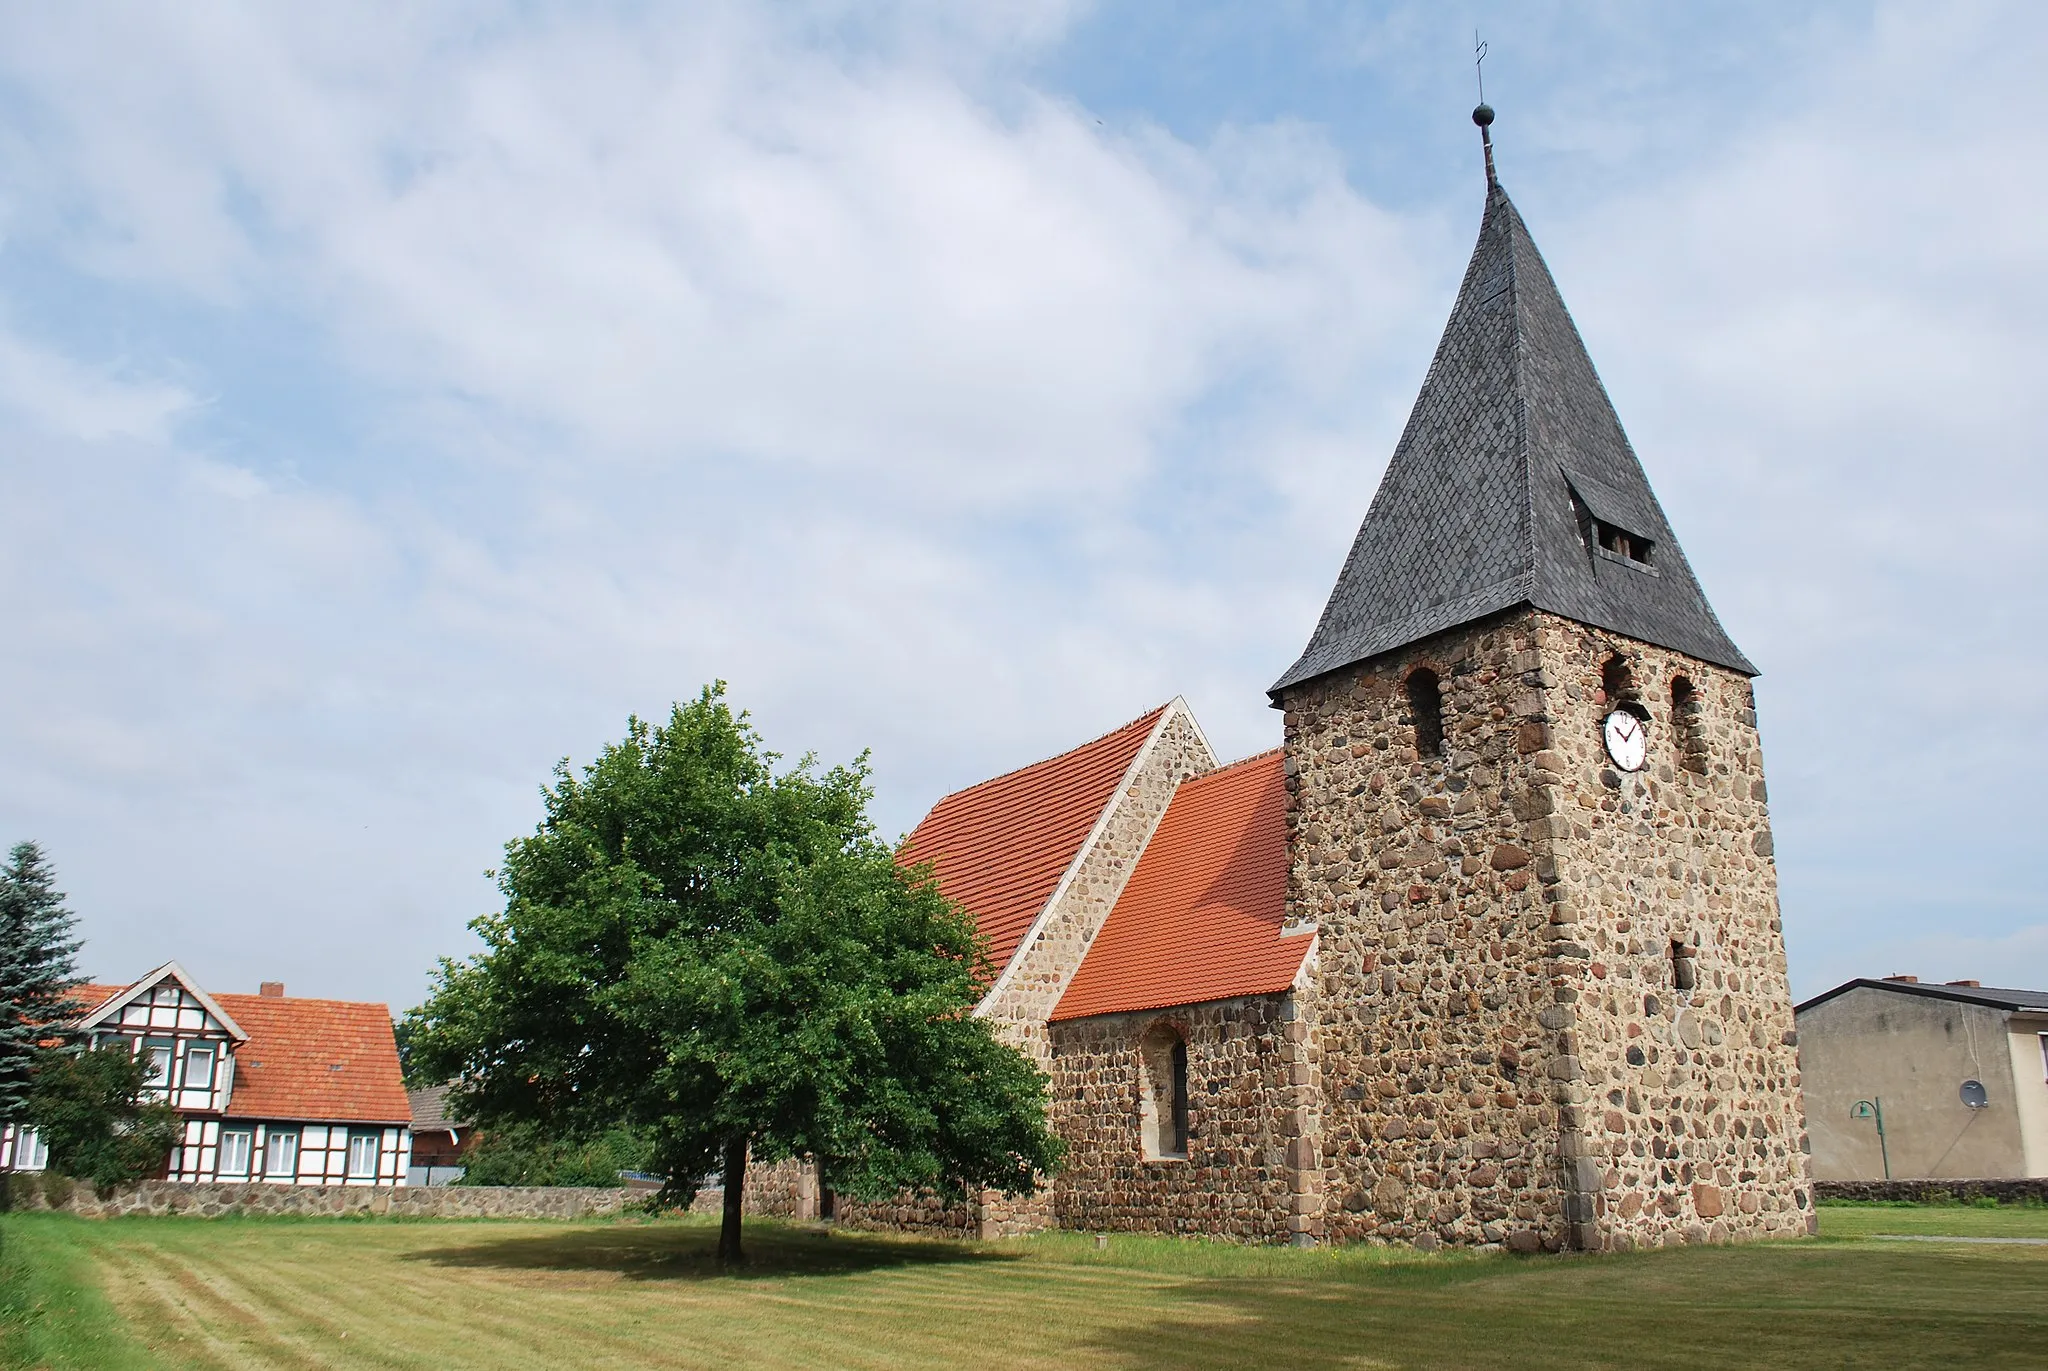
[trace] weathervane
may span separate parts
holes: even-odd
[[[1483,62],[1488,50],[1488,45],[1480,39],[1479,32],[1475,28],[1475,71],[1478,83],[1479,102],[1472,114],[1473,121],[1480,128],[1484,153],[1486,178],[1489,189],[1497,189],[1498,185],[1490,137],[1490,126],[1494,119],[1494,111],[1485,101],[1483,81]]]

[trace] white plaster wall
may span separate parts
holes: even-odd
[[[2044,1060],[2043,1032],[2048,1032],[2048,1016],[2024,1016],[2016,1014],[2010,1024],[2009,1043],[2012,1063],[2015,1104],[2020,1124],[2025,1175],[2029,1177],[2048,1177],[2048,1060]]]

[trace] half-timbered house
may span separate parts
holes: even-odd
[[[283,1184],[405,1185],[411,1154],[411,1109],[403,1084],[388,1007],[383,1004],[286,997],[282,983],[265,982],[257,994],[208,994],[174,961],[125,986],[88,985],[78,992],[87,1009],[75,1027],[93,1047],[124,1046],[143,1060],[150,1097],[169,1103],[181,1117],[179,1140],[167,1159],[164,1176],[180,1181],[264,1181]],[[34,1131],[9,1128],[0,1137],[0,1153],[16,1170],[41,1170],[48,1152]]]

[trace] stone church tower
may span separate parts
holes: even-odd
[[[1377,1238],[1597,1249],[1808,1231],[1811,1208],[1794,1035],[1750,664],[1724,632],[1680,550],[1546,266],[1494,171],[1488,137],[1486,207],[1476,250],[1412,414],[1307,649],[1270,691],[1284,718],[1291,926],[1316,931],[1318,983],[1302,1008],[1313,1023],[1320,1195],[1306,1197],[1303,1240]]]
[[[974,916],[997,970],[978,1009],[1048,1073],[1050,1121],[1068,1146],[1064,1167],[1033,1197],[904,1195],[876,1204],[836,1200],[811,1162],[756,1171],[750,1205],[847,1224],[1003,1236],[1043,1227],[1210,1235],[1255,1242],[1388,1241],[1593,1249],[1803,1233],[1811,1216],[1794,1036],[1749,663],[1727,637],[1691,573],[1526,227],[1492,174],[1479,241],[1421,394],[1307,650],[1270,692],[1284,714],[1284,748],[1223,763],[1179,698],[1078,746],[939,798],[898,851]]]

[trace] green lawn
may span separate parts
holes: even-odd
[[[1940,1235],[1982,1237],[2026,1237],[2048,1239],[2048,1207],[2010,1205],[1994,1207],[1873,1204],[1825,1204],[1819,1209],[1824,1237],[1859,1238],[1881,1235]]]
[[[357,1220],[82,1220],[44,1213],[0,1217],[0,1346],[12,1364],[34,1366],[546,1368],[687,1366],[974,1367],[1432,1367],[2048,1365],[2048,1247],[1883,1242],[1885,1231],[2048,1236],[2048,1210],[1829,1208],[1820,1241],[1595,1257],[1426,1256],[1368,1248],[1304,1252],[1117,1237],[1100,1253],[1085,1235],[1053,1235],[1001,1244],[952,1244],[750,1223],[751,1264],[739,1274],[722,1273],[710,1259],[714,1229],[695,1221],[554,1223]]]

